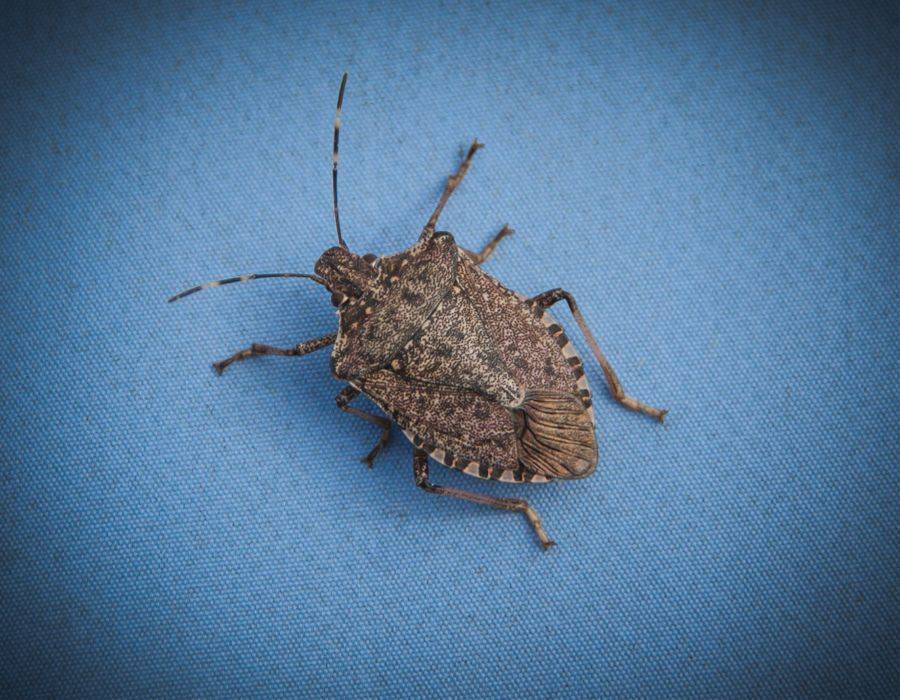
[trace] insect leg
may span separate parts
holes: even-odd
[[[434,232],[439,217],[450,196],[459,185],[464,177],[470,165],[471,159],[478,150],[484,146],[475,139],[472,143],[464,159],[456,172],[448,178],[438,203],[434,211],[428,221],[423,232],[426,235]]]
[[[221,361],[215,362],[213,366],[217,373],[221,375],[225,369],[232,363],[246,359],[253,356],[268,355],[301,356],[335,343],[336,333],[331,333],[321,337],[301,343],[292,348],[284,349],[257,343],[253,343],[250,347],[240,351]]]
[[[505,237],[514,233],[514,230],[505,224],[502,229],[486,244],[480,252],[476,252],[465,249],[463,251],[475,265],[480,265],[488,259],[500,241]]]
[[[372,469],[373,461],[387,443],[391,432],[391,423],[389,419],[366,412],[348,405],[360,394],[360,390],[350,385],[346,385],[335,398],[336,403],[339,409],[369,422],[381,428],[382,432],[376,444],[368,454],[360,460]]]
[[[413,469],[415,482],[417,486],[430,493],[449,496],[499,509],[523,513],[533,528],[542,545],[546,549],[556,544],[548,536],[542,525],[541,521],[534,509],[525,500],[493,497],[461,490],[454,488],[431,484],[428,480],[428,454],[423,450],[414,447],[413,462]]]
[[[640,412],[657,419],[662,423],[668,411],[652,407],[626,394],[621,383],[611,365],[601,350],[579,309],[573,296],[567,291],[557,288],[538,295],[527,301],[541,309],[547,308],[559,301],[564,299],[567,303],[572,314],[580,328],[594,355],[603,370],[610,393],[617,402],[633,411]]]

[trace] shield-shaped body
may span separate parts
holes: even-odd
[[[594,471],[598,459],[591,395],[581,362],[565,333],[545,309],[564,299],[602,369],[612,397],[626,408],[663,420],[667,412],[628,396],[583,319],[572,294],[558,287],[528,299],[509,290],[478,267],[510,230],[505,226],[479,254],[459,248],[449,233],[435,231],[439,216],[482,144],[473,141],[457,170],[449,179],[418,241],[407,250],[393,256],[353,255],[342,236],[338,205],[337,175],[341,110],[347,74],[341,80],[333,126],[332,187],[337,245],[325,251],[316,262],[315,273],[271,273],[234,276],[190,288],[170,298],[172,302],[207,288],[262,278],[307,278],[327,288],[338,311],[339,330],[285,349],[256,343],[212,365],[220,373],[234,362],[261,355],[302,356],[333,344],[331,366],[334,376],[348,383],[335,398],[338,408],[381,428],[380,440],[362,460],[370,466],[388,439],[394,421],[414,444],[412,472],[417,486],[427,491],[524,514],[545,548],[553,545],[534,509],[524,500],[486,496],[429,482],[428,455],[450,467],[481,478],[520,482],[583,478]],[[362,391],[390,415],[391,421],[348,405]]]
[[[424,236],[408,251],[372,262],[370,275],[361,274],[365,292],[339,307],[340,325],[332,357],[332,372],[370,396],[403,430],[409,439],[439,462],[477,477],[517,482],[580,478],[592,473],[598,461],[591,396],[581,361],[562,329],[545,310],[514,293],[476,266],[446,232]]]

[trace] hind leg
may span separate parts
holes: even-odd
[[[372,469],[374,459],[387,443],[391,432],[391,421],[386,418],[363,411],[348,405],[362,392],[351,385],[347,385],[339,393],[335,399],[337,405],[340,410],[356,416],[383,429],[377,442],[367,455],[360,460]]]
[[[576,304],[574,297],[567,291],[557,288],[535,296],[527,302],[542,309],[547,308],[559,301],[564,299],[604,373],[610,393],[617,402],[631,410],[645,414],[663,422],[667,410],[654,408],[626,394],[621,383],[611,365],[601,350]]]
[[[332,333],[315,339],[301,343],[293,348],[279,348],[257,343],[253,343],[250,347],[240,351],[221,361],[214,362],[213,367],[220,376],[228,366],[235,362],[242,361],[251,357],[265,355],[301,356],[335,343],[336,334]]]
[[[415,482],[417,486],[430,493],[448,496],[504,510],[523,513],[534,529],[542,545],[546,549],[556,544],[548,536],[542,525],[541,521],[534,509],[524,500],[493,497],[461,490],[454,488],[431,484],[428,480],[428,453],[415,447],[413,457],[413,468]]]

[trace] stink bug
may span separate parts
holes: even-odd
[[[449,177],[437,204],[415,244],[403,252],[383,257],[352,254],[343,239],[338,211],[337,178],[341,110],[347,78],[345,73],[340,85],[333,130],[332,185],[337,245],[325,251],[315,265],[315,274],[288,273],[244,275],[189,288],[168,300],[174,301],[205,288],[269,277],[303,277],[328,288],[339,319],[338,331],[285,349],[256,343],[213,365],[218,374],[233,363],[257,355],[301,356],[333,344],[330,367],[334,377],[347,383],[336,397],[337,407],[380,428],[380,438],[363,460],[369,467],[388,440],[395,422],[413,444],[413,473],[416,485],[427,491],[525,514],[545,549],[553,545],[535,511],[524,500],[492,497],[430,483],[427,457],[475,477],[510,482],[538,482],[586,477],[594,471],[598,458],[591,394],[581,361],[561,326],[546,309],[564,299],[605,376],[610,393],[623,406],[662,421],[666,413],[628,396],[585,322],[572,294],[558,288],[527,298],[508,289],[480,268],[501,239],[513,232],[506,226],[477,254],[457,245],[451,233],[435,230],[443,208],[464,177],[481,144],[474,140],[456,172]],[[349,405],[362,392],[372,399],[389,417],[371,414]]]

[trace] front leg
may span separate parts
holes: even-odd
[[[426,224],[423,235],[428,236],[434,233],[438,219],[444,207],[452,194],[462,181],[470,165],[473,155],[484,146],[475,139],[472,143],[467,153],[457,171],[448,178],[438,203],[434,211]]]
[[[619,379],[609,362],[604,355],[576,304],[574,297],[567,291],[557,288],[538,295],[528,300],[528,303],[542,309],[547,308],[559,301],[565,299],[573,316],[580,328],[594,355],[603,370],[609,390],[614,399],[622,405],[631,410],[645,414],[663,422],[667,410],[654,408],[626,394]]]
[[[414,448],[413,463],[414,478],[417,486],[430,493],[448,496],[488,506],[499,509],[523,513],[534,529],[543,547],[547,549],[556,544],[548,536],[542,525],[541,521],[534,509],[524,500],[494,497],[470,492],[454,488],[431,484],[428,480],[428,453],[418,448]]]
[[[348,404],[361,394],[360,390],[350,385],[346,385],[334,399],[339,409],[363,419],[382,429],[381,435],[373,448],[361,461],[371,468],[376,457],[387,443],[391,432],[391,421],[386,418],[363,411]]]
[[[235,362],[241,361],[253,356],[270,355],[293,356],[301,356],[335,343],[336,333],[332,333],[312,340],[300,343],[293,348],[279,348],[257,343],[253,343],[250,347],[240,351],[221,361],[214,362],[213,367],[220,376],[228,366]]]

